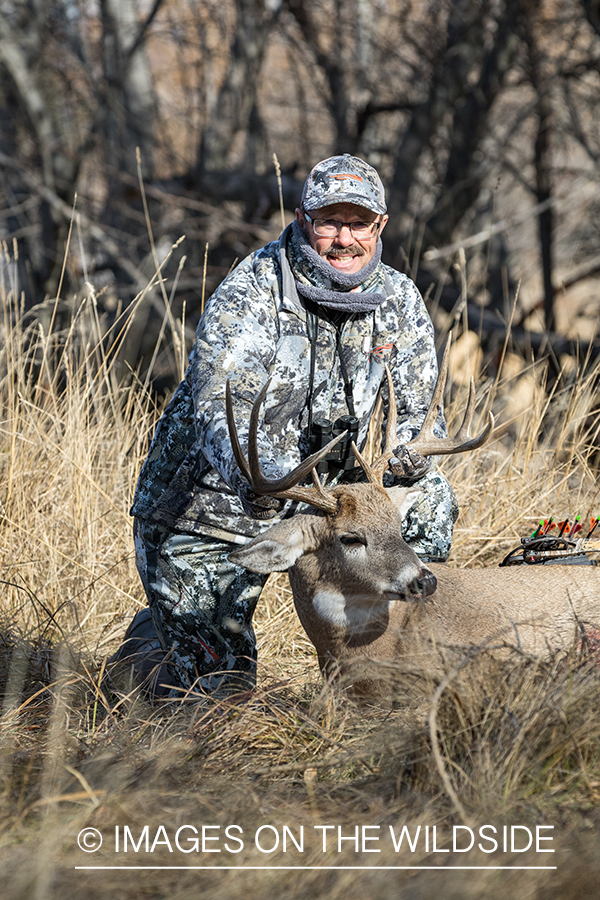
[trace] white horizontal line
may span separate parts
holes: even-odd
[[[287,866],[155,866],[75,866],[75,870],[221,870],[237,870],[241,869],[250,870],[362,870],[366,871],[389,870],[422,870],[445,871],[449,869],[460,870],[555,870],[558,866],[445,866],[439,865],[427,866]]]

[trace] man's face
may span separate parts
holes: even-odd
[[[314,250],[338,271],[353,275],[370,262],[375,253],[377,240],[388,220],[388,216],[381,216],[358,205],[347,203],[340,203],[324,207],[309,214],[312,218],[342,222],[346,225],[357,222],[382,222],[371,237],[358,239],[350,231],[349,227],[343,227],[335,237],[325,237],[315,233],[314,226],[299,208],[295,210],[297,220],[305,231]]]

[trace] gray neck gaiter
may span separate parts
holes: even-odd
[[[297,290],[300,295],[333,310],[348,312],[370,312],[379,306],[386,297],[384,290],[384,274],[381,264],[382,242],[378,239],[375,253],[372,259],[356,273],[340,273],[313,249],[304,231],[296,220],[292,224],[292,231],[290,243],[290,262]],[[361,286],[361,291],[352,290]]]

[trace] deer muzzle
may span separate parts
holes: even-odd
[[[434,593],[437,587],[437,580],[434,574],[430,570],[423,568],[420,574],[409,581],[404,588],[397,592],[393,591],[386,591],[384,594],[386,598],[391,601],[413,601],[430,596]]]

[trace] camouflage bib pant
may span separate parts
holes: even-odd
[[[196,535],[174,533],[165,527],[135,519],[134,534],[137,567],[148,599],[153,621],[162,648],[165,652],[171,678],[180,687],[212,692],[221,687],[243,690],[254,686],[256,678],[256,642],[252,624],[252,617],[259,597],[268,576],[252,573],[228,561],[227,556],[237,545]]]

